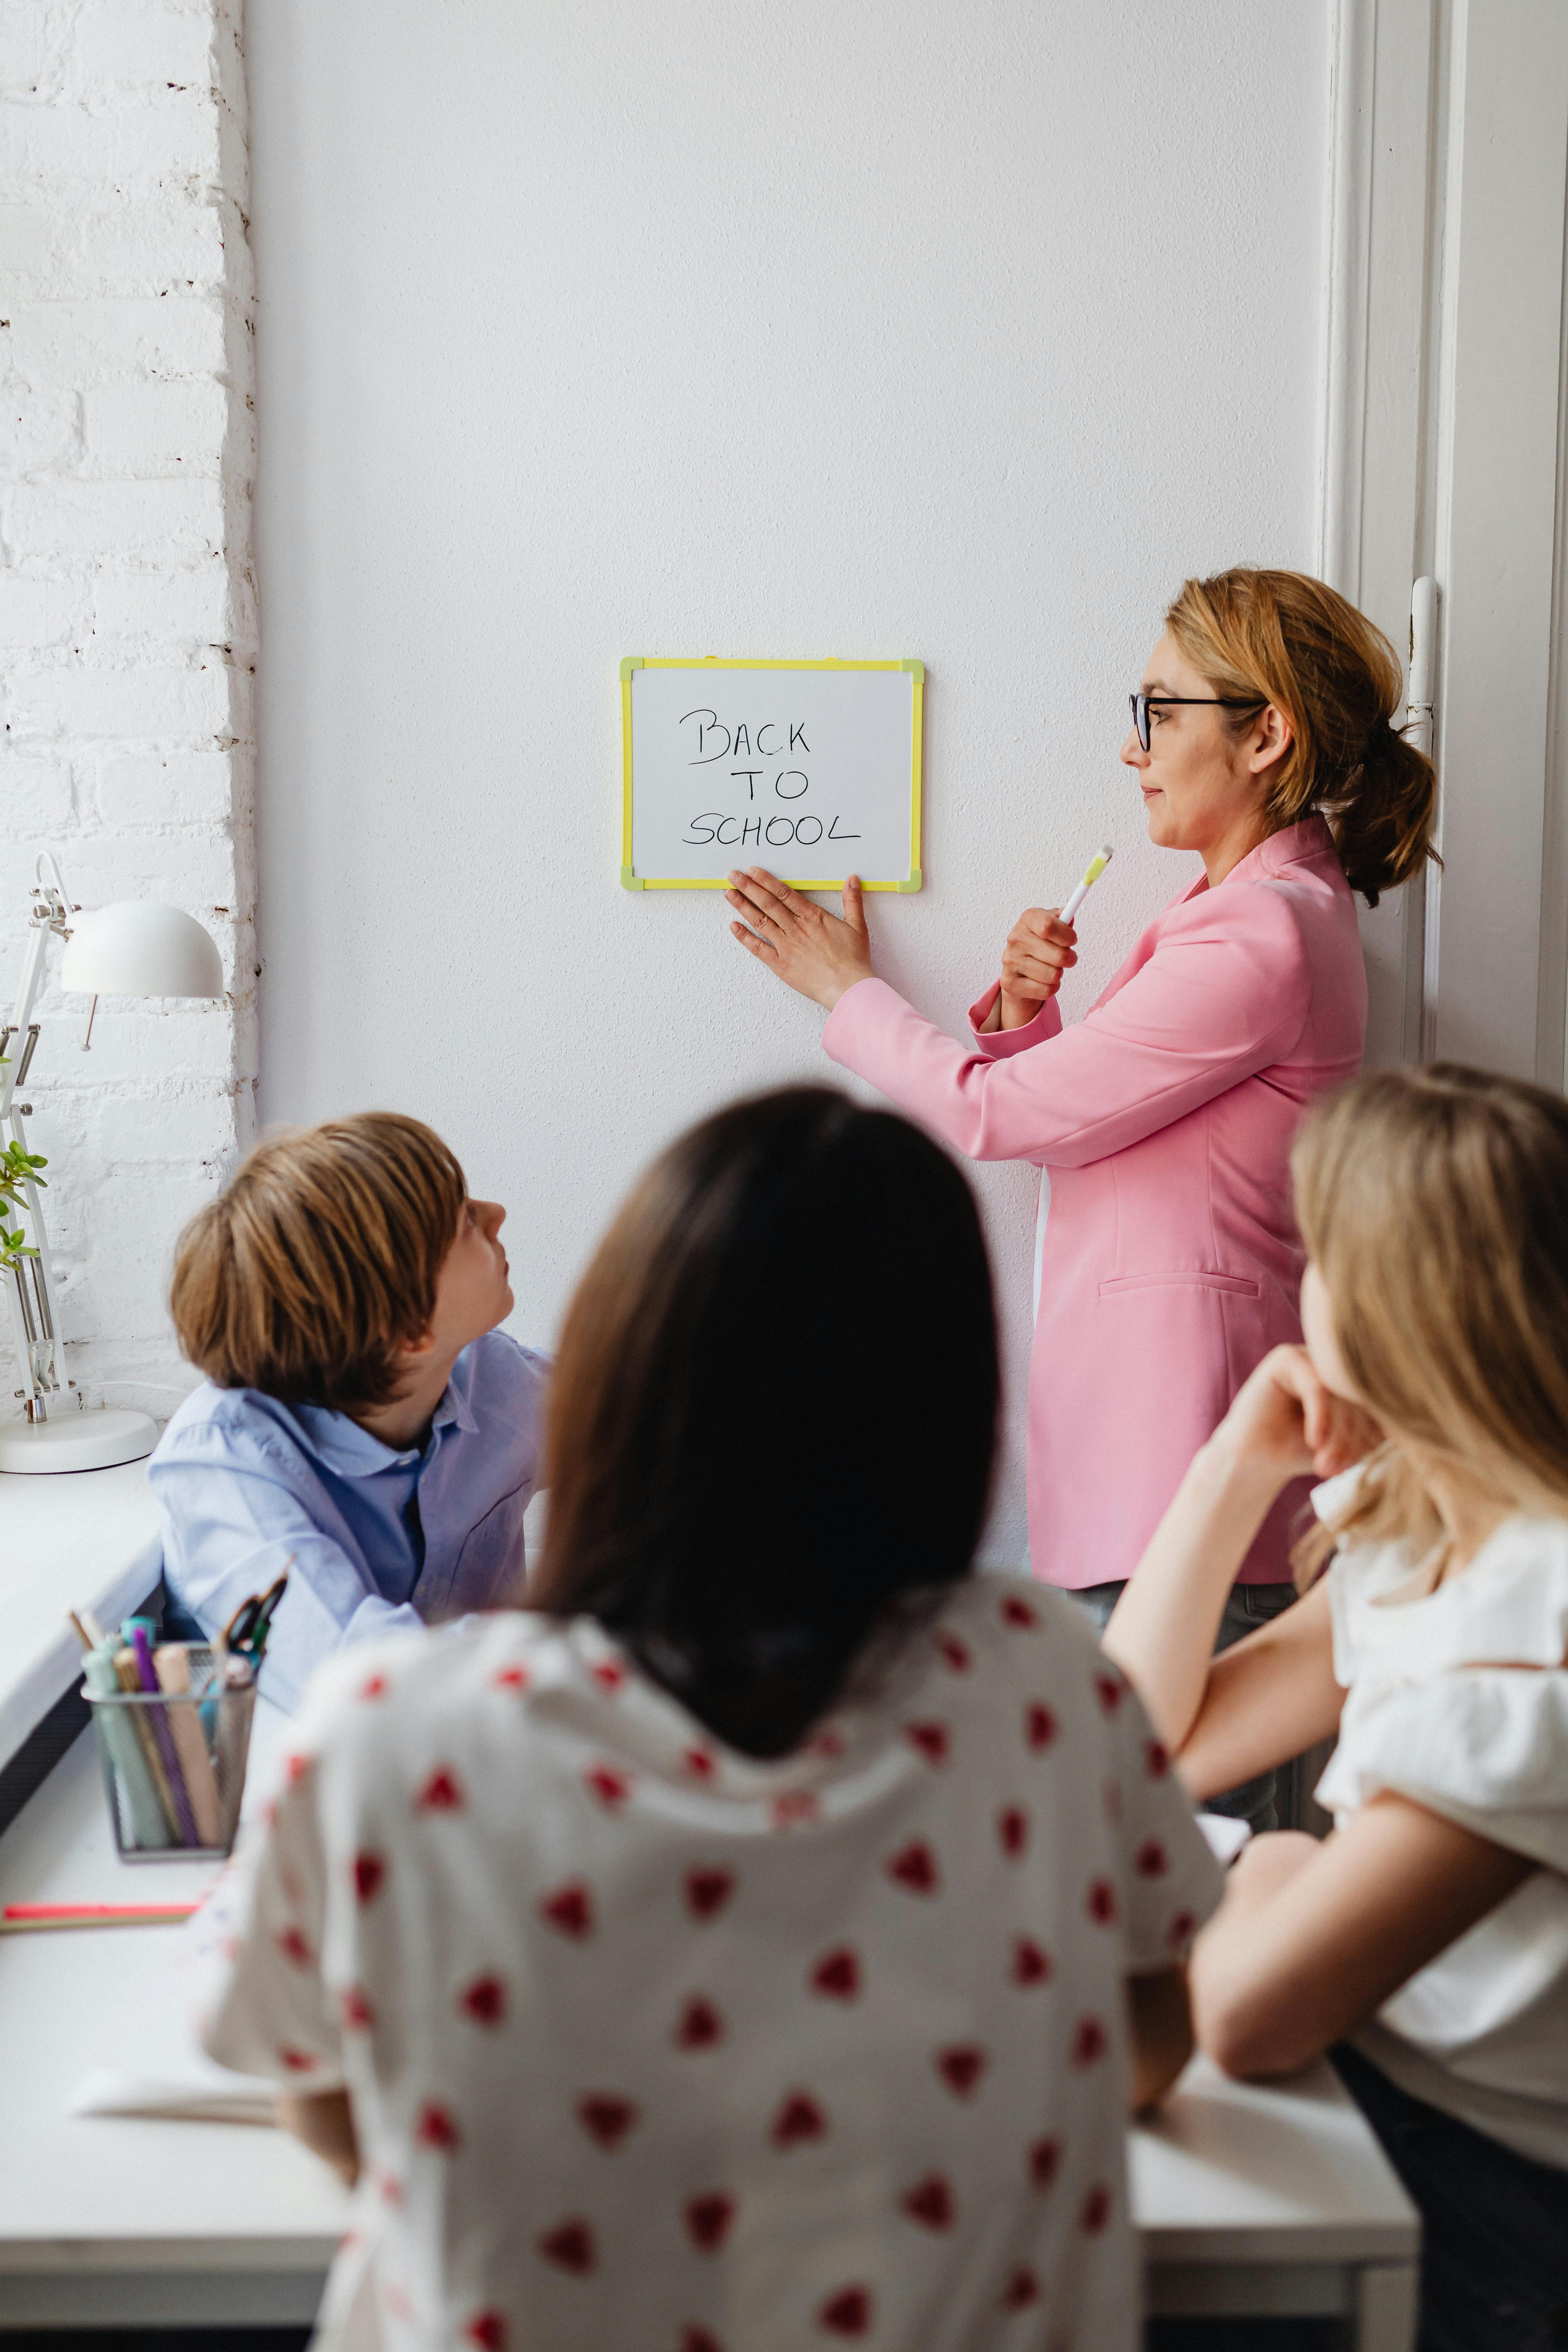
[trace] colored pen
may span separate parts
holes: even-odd
[[[161,1706],[148,1711],[182,1845],[196,1847],[199,1842],[188,1796],[164,1709]],[[137,1677],[142,1691],[161,1695],[162,1687],[152,1656],[148,1620],[128,1617],[121,1629],[133,1654]]]
[[[53,1905],[9,1904],[0,1913],[0,1934],[118,1926],[177,1924],[193,1916],[199,1906],[196,1903],[171,1903],[160,1905]]]
[[[1113,845],[1103,845],[1090,861],[1080,881],[1075,887],[1060,911],[1059,919],[1068,925],[1072,923],[1090,887],[1103,871],[1113,856]]]

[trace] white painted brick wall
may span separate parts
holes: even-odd
[[[164,1297],[173,1244],[182,1223],[216,1187],[251,1136],[256,1068],[252,709],[258,622],[251,550],[253,293],[247,236],[247,137],[239,0],[5,0],[0,11],[0,643],[5,727],[0,772],[0,1019],[9,1011],[18,978],[33,860],[41,846],[58,848],[73,897],[88,908],[121,897],[158,897],[188,908],[218,939],[229,992],[224,1003],[105,1002],[83,1056],[84,1003],[50,989],[42,1001],[43,1034],[26,1088],[33,1147],[49,1155],[51,1233],[61,1278],[67,1370],[89,1399],[167,1414],[191,1382],[168,1326]],[[0,1400],[10,1410],[10,1337],[0,1318]]]

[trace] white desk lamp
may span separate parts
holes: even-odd
[[[7,1127],[16,1156],[26,1152],[22,1121],[32,1108],[15,1099],[30,1069],[41,1030],[31,1017],[43,980],[50,934],[66,942],[59,976],[64,990],[93,996],[82,1050],[89,1049],[98,995],[218,997],[225,992],[217,946],[200,924],[181,909],[148,900],[121,902],[84,915],[69,899],[56,856],[46,851],[37,860],[28,944],[12,1022],[0,1034],[0,1148]],[[156,1427],[147,1415],[132,1411],[63,1412],[49,1405],[75,1383],[62,1382],[54,1277],[37,1181],[14,1166],[32,1253],[6,1263],[5,1280],[23,1386],[18,1391],[26,1417],[0,1423],[0,1473],[64,1472],[104,1467],[144,1457],[156,1443]]]

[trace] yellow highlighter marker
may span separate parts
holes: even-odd
[[[1080,882],[1077,885],[1060,911],[1059,920],[1071,925],[1091,886],[1099,877],[1113,856],[1113,846],[1106,843],[1092,857]]]

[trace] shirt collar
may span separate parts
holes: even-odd
[[[1257,879],[1268,875],[1276,875],[1290,865],[1311,862],[1326,855],[1334,856],[1332,839],[1325,820],[1315,812],[1304,819],[1267,836],[1234,866],[1224,879]],[[1200,875],[1184,895],[1184,900],[1191,899],[1210,888],[1205,875]]]
[[[392,1448],[342,1412],[302,1402],[288,1407],[310,1451],[327,1467],[342,1476],[367,1478],[389,1467],[416,1467],[425,1457],[417,1447]],[[464,1390],[450,1379],[432,1417],[432,1440],[451,1426],[469,1436],[477,1433],[478,1424]]]

